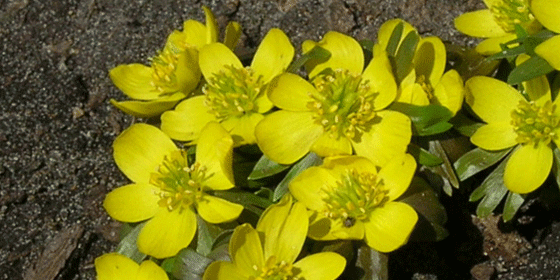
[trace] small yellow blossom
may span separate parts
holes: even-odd
[[[342,156],[326,158],[322,166],[312,167],[304,171],[289,184],[290,193],[310,210],[310,223],[309,236],[314,239],[323,240],[346,239],[364,239],[368,246],[380,252],[390,252],[405,244],[417,221],[418,217],[414,209],[406,203],[394,201],[408,189],[416,168],[416,163],[412,155],[406,154],[400,157],[395,157],[377,172],[379,167],[364,157],[352,156]]]
[[[362,49],[358,42],[351,37],[335,32],[328,32],[320,42],[305,41],[303,45],[303,51],[307,52],[317,45],[329,51],[332,56],[325,62],[306,65],[309,73],[310,83],[296,74],[285,73],[274,80],[268,90],[268,96],[274,105],[282,109],[266,116],[257,126],[255,132],[257,143],[264,154],[272,160],[284,164],[291,164],[311,151],[321,156],[328,156],[354,153],[368,157],[378,165],[382,165],[394,156],[404,154],[411,138],[411,120],[405,115],[395,111],[383,110],[394,101],[397,94],[397,87],[387,54],[384,50],[377,51],[368,66],[364,71],[364,58]]]
[[[560,0],[531,0],[531,9],[536,18],[548,29],[556,33],[560,33]],[[549,64],[557,70],[560,70],[560,48],[560,35],[556,35],[535,47],[535,53],[549,62]]]
[[[455,19],[454,23],[457,30],[467,35],[475,37],[488,38],[479,44],[476,49],[480,54],[489,55],[497,53],[502,50],[500,44],[508,42],[517,38],[515,31],[515,25],[519,25],[526,29],[531,35],[541,30],[542,26],[536,19],[529,7],[530,0],[483,0],[488,9],[480,10],[463,14]]]
[[[346,261],[343,257],[333,252],[325,252],[309,255],[297,261],[296,260],[303,246],[308,230],[308,220],[305,206],[298,202],[294,203],[288,194],[278,204],[270,206],[262,215],[255,230],[250,224],[243,224],[235,229],[229,244],[229,252],[232,262],[220,261],[212,263],[207,269],[204,275],[203,280],[264,280],[281,279],[334,280],[341,274],[345,267]]]
[[[234,139],[236,145],[250,144],[255,143],[254,129],[256,125],[273,106],[266,95],[266,90],[271,80],[276,76],[284,72],[293,59],[294,49],[285,33],[278,29],[271,29],[261,43],[249,67],[244,67],[238,57],[228,48],[224,45],[219,43],[210,44],[202,48],[199,55],[200,68],[207,83],[203,88],[204,96],[196,96],[183,101],[172,111],[168,111],[162,115],[162,130],[172,138],[177,140],[197,142],[202,126],[211,121],[216,121],[222,124]]]
[[[506,165],[504,173],[504,183],[509,190],[516,193],[529,193],[539,187],[549,175],[553,161],[552,144],[559,145],[560,110],[557,110],[560,97],[552,103],[550,86],[546,77],[542,76],[522,83],[528,98],[527,100],[520,92],[504,82],[488,77],[476,76],[466,81],[466,101],[472,109],[486,124],[478,129],[470,138],[472,143],[483,149],[494,151],[509,148],[516,146]]]
[[[97,280],[167,280],[169,279],[165,271],[151,260],[146,260],[139,265],[131,259],[117,253],[108,253],[110,254],[105,254],[95,259],[95,267],[97,275]]]
[[[170,138],[157,128],[146,124],[135,124],[118,136],[113,145],[115,162],[120,169],[133,183],[118,188],[109,193],[102,204],[111,217],[120,221],[133,223],[148,220],[139,233],[137,243],[140,251],[157,258],[164,258],[173,256],[189,245],[196,231],[196,213],[210,223],[228,222],[237,218],[242,210],[243,206],[209,195],[207,191],[225,190],[233,188],[232,156],[233,142],[230,135],[218,123],[212,122],[206,125],[201,133],[201,141],[196,150],[196,159],[194,163],[190,161],[185,151],[178,149]]]

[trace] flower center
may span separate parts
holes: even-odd
[[[350,138],[359,137],[365,131],[370,128],[372,120],[376,117],[373,104],[376,94],[371,93],[368,81],[363,81],[360,75],[353,74],[346,70],[336,70],[332,73],[317,76],[312,82],[317,90],[319,94],[311,94],[312,101],[307,104],[308,108],[316,113],[314,117],[315,121],[323,126],[324,130],[330,133],[330,136],[337,139],[343,136]]]
[[[557,138],[556,130],[560,127],[559,122],[559,117],[555,115],[556,106],[550,101],[548,101],[541,107],[537,106],[533,101],[529,102],[522,100],[519,103],[517,108],[511,112],[512,121],[511,122],[517,135],[516,141],[521,144],[530,143],[536,145],[542,140],[546,145],[552,140]]]
[[[216,74],[210,79],[209,83],[204,86],[203,91],[206,96],[205,104],[211,108],[211,111],[220,122],[231,117],[239,117],[246,113],[257,112],[255,101],[260,94],[264,94],[264,83],[261,75],[256,76],[251,68],[236,68],[232,66],[226,66],[226,70]]]
[[[168,48],[164,48],[158,55],[151,58],[151,66],[153,71],[151,84],[162,94],[168,93],[176,91],[178,87],[177,83],[177,79],[175,73],[177,66],[179,58],[179,52],[177,52]]]
[[[497,1],[489,8],[494,18],[498,24],[502,27],[504,31],[509,32],[514,32],[516,23],[525,27],[531,23],[534,19],[534,15],[530,12],[528,0],[500,0],[502,1]]]
[[[189,166],[186,151],[177,151],[164,159],[163,163],[159,166],[157,172],[151,173],[150,183],[160,188],[159,197],[160,195],[159,206],[164,207],[171,211],[179,207],[187,208],[204,196],[204,181],[212,175],[206,174],[206,167],[201,165],[197,162]]]
[[[371,211],[378,207],[383,205],[388,199],[387,195],[388,191],[384,187],[383,182],[374,174],[367,172],[360,173],[353,169],[347,171],[347,173],[341,176],[341,180],[337,181],[337,186],[327,186],[322,189],[322,200],[326,203],[327,207],[325,215],[332,219],[341,219],[344,226],[348,227],[352,227],[356,221],[364,221],[368,219]]]
[[[272,256],[267,259],[264,267],[260,269],[255,266],[253,268],[261,273],[257,276],[250,276],[248,280],[297,280],[300,278],[293,275],[293,267],[291,263],[286,263],[285,261],[277,262],[276,256]]]
[[[429,100],[432,100],[434,97],[434,91],[433,87],[428,79],[423,75],[419,75],[418,77],[417,75],[416,83],[419,84],[426,93]]]

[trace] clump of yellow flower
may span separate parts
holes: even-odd
[[[262,215],[255,230],[250,224],[243,224],[235,229],[229,244],[229,252],[232,262],[220,261],[212,263],[206,270],[203,280],[251,280],[284,279],[327,280],[334,280],[341,274],[345,267],[346,261],[343,257],[333,252],[323,252],[306,256],[300,260],[296,261],[305,241],[308,229],[308,220],[305,207],[299,202],[292,203],[291,196],[287,195],[278,204],[270,206]]]
[[[397,94],[397,87],[387,54],[384,50],[379,49],[364,71],[364,54],[359,43],[351,37],[335,32],[328,32],[320,42],[306,41],[302,47],[305,54],[317,45],[332,53],[326,62],[308,64],[309,82],[297,75],[289,73],[284,73],[274,80],[268,90],[268,96],[274,105],[281,109],[266,116],[256,127],[255,134],[259,147],[267,157],[276,162],[290,165],[312,150],[320,156],[347,155],[355,153],[369,158],[377,164],[382,165],[395,155],[404,153],[411,138],[411,121],[406,115],[396,112],[383,109],[393,102]]]
[[[114,84],[129,97],[133,100],[119,102],[114,99],[110,100],[113,105],[128,114],[139,117],[151,117],[159,115],[163,112],[172,108],[182,99],[189,96],[199,85],[201,73],[198,63],[198,52],[204,45],[216,42],[218,35],[218,27],[214,16],[208,8],[203,7],[206,17],[206,25],[194,20],[184,21],[184,31],[175,31],[168,37],[165,47],[155,56],[151,60],[151,65],[147,66],[137,63],[118,66],[110,70],[109,75]],[[231,22],[226,29],[226,41],[232,49],[236,45],[241,29],[237,23]]]
[[[551,102],[551,91],[547,78],[543,76],[522,83],[528,98],[528,100],[517,90],[504,82],[488,77],[479,76],[469,79],[466,83],[466,101],[472,109],[486,124],[478,129],[470,138],[472,143],[483,149],[494,151],[506,149],[516,146],[506,165],[503,178],[506,187],[511,191],[517,193],[528,193],[536,189],[545,181],[549,174],[553,163],[553,144],[560,145],[560,110],[557,110],[560,97]]]
[[[407,153],[402,156],[396,156],[378,171],[379,167],[366,158],[355,156],[342,156],[326,158],[321,166],[310,168],[304,171],[289,184],[290,193],[310,210],[310,223],[309,236],[314,239],[323,240],[346,239],[364,239],[368,246],[380,252],[390,252],[405,244],[417,221],[418,217],[414,209],[406,203],[394,201],[408,189],[416,168],[416,163],[413,157]]]
[[[531,9],[536,18],[548,29],[556,33],[560,33],[560,0],[531,0]],[[560,35],[555,35],[539,45],[535,49],[535,53],[546,60],[553,67],[557,70],[560,70],[560,56],[558,55],[560,52]]]
[[[529,6],[531,0],[483,0],[488,9],[480,10],[463,14],[454,20],[456,29],[465,34],[475,37],[488,38],[479,44],[476,49],[480,54],[489,55],[500,52],[502,49],[500,45],[513,40],[517,38],[515,31],[515,25],[519,25],[532,34],[538,32],[542,27],[535,17]]]
[[[95,259],[95,267],[97,275],[97,280],[167,280],[169,279],[164,270],[152,261],[150,260],[143,261],[140,265],[128,258],[117,253],[110,253],[101,256]]]
[[[441,105],[447,108],[454,114],[461,109],[464,95],[463,80],[456,70],[450,70],[444,73],[446,65],[446,51],[445,46],[439,37],[431,36],[420,39],[415,50],[410,71],[403,79],[399,85],[398,94],[395,101],[405,103],[421,106],[432,104],[436,104]],[[378,35],[378,43],[381,48],[386,49],[392,34],[395,28],[398,24],[403,24],[403,31],[400,43],[411,32],[417,33],[417,30],[407,22],[400,19],[394,19],[386,22],[381,26]]]
[[[232,165],[233,139],[218,123],[210,122],[201,130],[200,143],[196,149],[196,162],[190,161],[186,152],[177,148],[171,139],[157,128],[146,124],[135,124],[118,136],[113,145],[115,162],[120,169],[133,183],[118,188],[109,193],[102,204],[111,217],[120,221],[133,223],[148,220],[139,233],[137,243],[139,251],[157,258],[164,258],[176,255],[178,251],[188,246],[193,238],[197,228],[196,213],[209,223],[221,223],[235,220],[243,210],[242,206],[210,195],[207,191],[226,190],[234,187]]]
[[[197,142],[202,127],[207,123],[213,121],[219,122],[233,137],[236,145],[251,144],[255,143],[254,129],[258,122],[263,119],[263,114],[269,111],[273,106],[266,95],[266,89],[273,78],[285,71],[292,60],[294,55],[294,49],[285,33],[279,29],[271,29],[265,37],[256,52],[250,67],[244,67],[239,59],[231,50],[221,43],[215,43],[204,46],[200,51],[199,58],[200,69],[207,83],[202,89],[204,95],[192,97],[180,103],[174,110],[164,113],[161,118],[163,131],[176,140]]]

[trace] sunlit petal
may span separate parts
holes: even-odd
[[[223,44],[219,43],[212,43],[201,48],[199,55],[199,60],[200,68],[205,79],[209,82],[211,82],[213,77],[223,71],[226,70],[226,66],[232,66],[237,69],[244,68],[241,62],[233,52],[228,47]]]
[[[111,104],[113,105],[125,113],[137,117],[144,118],[148,118],[158,116],[164,112],[173,108],[179,101],[181,99],[186,97],[184,93],[179,92],[170,96],[147,101],[117,101],[113,99],[110,100]]]
[[[504,182],[506,186],[510,191],[523,194],[531,192],[542,185],[550,173],[553,161],[553,153],[551,148],[547,145],[541,142],[540,144],[535,146],[530,144],[523,145],[513,152],[506,165],[504,173]]]
[[[312,94],[318,94],[314,86],[298,75],[290,73],[284,73],[272,81],[268,88],[268,96],[272,103],[281,109],[292,111],[309,111],[307,104],[314,101],[311,97]]]
[[[373,58],[367,67],[364,71],[362,76],[364,81],[367,81],[371,91],[378,94],[374,100],[374,110],[380,110],[386,107],[395,100],[397,93],[397,86],[392,70],[391,64],[386,51],[380,49],[375,53]]]
[[[150,100],[158,98],[161,92],[157,91],[155,87],[151,84],[153,71],[152,68],[141,64],[129,64],[125,65],[120,65],[110,70],[109,75],[115,86],[132,99],[145,100]]]
[[[206,221],[212,223],[220,223],[229,222],[237,219],[243,210],[243,206],[235,203],[230,202],[226,200],[208,195],[204,195],[201,199],[197,200],[197,204],[196,207],[199,215]]]
[[[444,72],[446,64],[446,50],[442,41],[437,37],[427,37],[421,39],[414,56],[413,62],[417,76],[423,75],[428,82],[433,86],[437,85]]]
[[[511,113],[518,105],[520,100],[524,100],[523,96],[515,89],[504,82],[493,78],[481,76],[477,76],[468,80],[465,85],[465,100],[476,114],[483,120],[488,123],[499,122],[509,122],[511,119]]]
[[[130,259],[125,256],[121,255],[117,253],[108,253],[96,258],[95,261],[95,268],[97,275],[97,280],[104,280],[127,279],[131,275],[135,275],[139,267],[137,263]]]
[[[166,273],[162,268],[152,261],[151,260],[147,260],[142,262],[138,270],[135,280],[167,280],[169,279]],[[130,275],[126,276],[129,277]]]
[[[217,261],[210,264],[206,269],[204,273],[203,280],[247,280],[251,275],[244,271],[240,270],[237,266],[230,262],[222,261]]]
[[[492,13],[487,9],[471,12],[465,13],[454,19],[455,28],[461,32],[469,36],[486,38],[491,37],[498,37],[507,34],[501,26],[496,22]]]
[[[346,265],[346,259],[338,254],[333,252],[322,252],[320,253],[310,255],[300,260],[294,264],[295,268],[302,272],[296,275],[302,279],[311,280],[335,280],[343,272]]]
[[[352,146],[350,140],[345,137],[339,137],[337,138],[333,137],[328,133],[324,133],[319,137],[311,147],[310,151],[314,152],[318,155],[322,157],[340,155],[347,155],[352,154]]]
[[[316,167],[310,167],[304,171],[290,182],[289,186],[290,192],[298,201],[302,201],[306,206],[307,208],[318,211],[326,209],[325,203],[318,196],[323,192],[321,187],[336,185],[336,181],[338,178],[333,177],[329,172],[322,168]]]
[[[560,56],[558,55],[560,52],[560,34],[553,37],[538,45],[535,49],[535,53],[546,60],[549,64],[557,70],[560,70]]]
[[[362,73],[364,65],[363,51],[359,43],[351,37],[334,31],[326,33],[320,42],[315,44],[329,51],[331,54],[330,58],[325,62],[318,64],[314,64],[308,63],[306,66],[308,70],[309,77],[313,77],[324,70],[330,68],[334,70],[339,69],[345,69],[355,74]],[[307,43],[302,46],[304,54],[312,49],[313,44]]]
[[[136,183],[123,186],[111,191],[106,197],[103,203],[103,206],[110,216],[118,221],[129,222],[139,222],[145,220],[154,216],[159,208],[158,202],[160,198],[157,194],[159,190],[158,188],[150,184],[144,183]]]
[[[391,252],[405,244],[415,226],[418,219],[418,216],[415,210],[407,204],[400,202],[389,202],[382,207],[376,208],[371,214],[369,221],[365,225],[365,241],[370,247],[380,252]]]
[[[434,94],[434,101],[439,104],[447,108],[455,115],[461,108],[463,103],[464,97],[464,84],[462,78],[456,70],[450,70],[444,74],[439,83],[435,86],[433,94]]]
[[[472,143],[484,149],[489,150],[495,151],[505,149],[513,146],[517,144],[516,137],[517,139],[517,134],[514,130],[512,126],[509,122],[497,122],[484,125],[478,128],[476,132],[472,135],[470,139]]]
[[[543,25],[548,29],[556,33],[560,33],[560,0],[531,0],[531,11],[542,25]]]
[[[392,159],[384,166],[381,169],[379,173],[379,178],[382,179],[383,185],[387,192],[387,196],[390,201],[394,200],[404,193],[408,188],[416,170],[417,165],[414,157],[409,154],[406,154],[402,156],[396,156]]]
[[[194,141],[190,144],[194,144],[199,137],[201,129],[209,122],[216,121],[216,117],[208,111],[211,109],[204,104],[205,96],[196,96],[183,101],[172,111],[168,111],[162,114],[161,119],[161,129],[173,139],[183,141]]]
[[[205,182],[206,186],[214,190],[224,190],[232,188],[234,185],[234,181],[232,167],[233,145],[233,139],[225,129],[219,124],[215,122],[209,122],[202,130],[196,152],[196,161],[206,168],[206,174],[210,176]]]
[[[229,243],[229,253],[235,266],[237,266],[240,272],[246,275],[255,275],[255,268],[262,268],[264,264],[264,259],[262,246],[257,230],[253,229],[251,225],[247,223],[243,224],[243,225],[236,227]]]
[[[264,83],[268,83],[276,76],[282,73],[290,64],[294,56],[295,51],[289,39],[283,31],[274,27],[267,33],[254,56],[251,67],[257,75],[262,75]]]

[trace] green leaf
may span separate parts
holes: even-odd
[[[331,53],[327,50],[316,45],[313,49],[306,53],[300,56],[297,60],[293,61],[291,65],[287,68],[286,72],[296,73],[302,66],[311,61],[315,61],[316,63],[320,63],[325,61],[329,59],[331,55]]]
[[[459,181],[455,173],[455,171],[449,159],[445,150],[441,144],[440,140],[431,140],[429,143],[429,151],[433,153],[437,156],[442,159],[442,164],[437,166],[427,168],[438,175],[443,179],[443,185],[442,187],[445,193],[450,196],[452,195],[452,188],[459,189]]]
[[[547,74],[553,71],[554,69],[546,60],[538,56],[532,56],[532,57],[519,65],[512,70],[508,77],[507,82],[512,85],[518,84],[524,81],[530,80],[539,76]]]
[[[389,108],[389,109],[401,112],[410,117],[413,124],[413,131],[416,135],[425,136],[437,134],[445,131],[451,128],[453,126],[448,122],[454,114],[444,106],[432,104],[425,106],[420,106],[404,103],[394,102]]]
[[[322,164],[322,159],[314,153],[311,152],[293,166],[287,174],[285,178],[280,182],[274,191],[273,201],[278,201],[288,190],[289,183],[298,175],[302,172],[308,168],[312,166],[316,166]]]
[[[505,223],[511,220],[519,209],[525,200],[524,196],[520,194],[511,192],[509,192],[505,203],[502,217]]]
[[[272,201],[255,194],[237,189],[232,189],[230,190],[213,192],[212,195],[225,199],[231,202],[243,205],[245,209],[254,213],[259,216],[266,208],[272,204]]]
[[[468,137],[471,137],[476,131],[479,128],[485,124],[478,122],[477,122],[469,118],[461,111],[460,111],[452,118],[451,118],[449,122],[453,125],[454,129],[455,129],[461,134]]]
[[[553,159],[554,159],[553,163],[552,172],[559,188],[560,188],[560,150],[555,145],[555,147],[553,150]]]
[[[256,164],[248,177],[248,180],[256,180],[272,176],[277,174],[289,168],[291,165],[284,165],[274,162],[264,155],[263,155]]]
[[[426,150],[417,145],[413,143],[410,143],[408,147],[408,153],[410,153],[416,160],[419,164],[427,166],[435,166],[439,165],[443,163],[442,159],[432,154]]]
[[[401,20],[394,28],[387,45],[386,50],[389,56],[391,57],[395,57],[396,55],[399,44],[402,37],[403,32],[404,28],[404,24]]]
[[[524,45],[520,45],[513,48],[508,48],[501,51],[487,58],[489,60],[500,60],[500,59],[516,57],[521,54],[526,53],[526,49]]]
[[[212,250],[213,238],[205,221],[197,215],[197,228],[198,226],[197,235],[197,243],[196,252],[201,255],[205,256],[209,254]]]
[[[412,62],[418,42],[419,42],[420,38],[416,31],[410,31],[406,36],[401,43],[398,49],[397,53],[395,57],[395,77],[398,84],[405,78],[412,68]]]
[[[356,265],[363,273],[359,279],[375,280],[389,280],[388,266],[389,258],[387,254],[384,254],[374,250],[362,242],[362,245],[358,248],[357,253]],[[351,278],[347,277],[344,279],[358,279],[354,277]]]
[[[125,256],[133,260],[138,263],[140,263],[145,259],[147,255],[142,253],[138,250],[137,243],[138,236],[141,230],[146,223],[146,221],[137,225],[124,236],[121,240],[116,250],[116,252]]]
[[[165,261],[171,262],[168,264],[162,264],[168,269],[164,269],[171,273],[175,278],[183,280],[200,280],[205,271],[209,264],[213,262],[213,260],[198,253],[190,248],[185,248],[179,252],[177,256]],[[172,259],[174,261],[167,261]]]
[[[498,151],[489,151],[478,148],[476,148],[462,155],[454,164],[454,167],[458,176],[460,181],[463,181],[483,170],[495,164],[510,152],[512,148],[502,150]]]
[[[508,158],[501,162],[498,166],[483,182],[479,187],[472,192],[469,201],[476,201],[482,198],[481,202],[478,205],[476,211],[478,217],[482,218],[486,217],[492,213],[497,206],[502,200],[508,191],[504,183],[503,178],[504,169]]]

